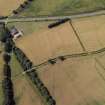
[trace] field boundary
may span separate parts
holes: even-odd
[[[65,59],[76,58],[83,57],[92,56],[103,53],[104,51],[105,53],[105,48],[103,48],[95,51],[83,53],[72,54],[68,55],[64,55],[60,56],[50,59],[50,60],[54,61],[58,61],[60,57],[64,57]],[[28,72],[34,71],[32,70],[34,69],[38,70],[36,69],[43,67],[41,66],[45,66],[49,64],[49,60],[47,60],[39,64],[34,66],[30,69],[22,73],[24,74]]]
[[[86,49],[79,36],[74,26],[73,25],[72,20],[70,20],[69,23],[72,28],[74,32],[76,37],[77,37],[77,39],[79,42],[84,52],[85,50],[86,52]]]

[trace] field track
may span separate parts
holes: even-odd
[[[31,21],[35,22],[46,21],[51,21],[63,19],[67,18],[72,19],[82,18],[86,17],[90,17],[94,16],[103,15],[105,14],[105,11],[103,10],[101,11],[88,13],[80,14],[69,16],[59,16],[47,17],[49,16],[43,17],[10,17],[6,19],[0,19],[0,22],[4,22],[8,23],[15,22],[33,22]]]

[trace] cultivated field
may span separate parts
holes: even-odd
[[[17,40],[17,45],[26,53],[28,57],[30,57],[32,61],[36,64],[40,63],[45,60],[49,60],[47,59],[60,55],[68,54],[72,53],[81,52],[82,50],[80,45],[69,23],[69,22],[56,28],[51,30],[47,29],[45,31],[41,32],[41,35],[40,33],[36,33],[36,32],[31,35],[26,36],[22,38],[18,41]]]
[[[87,51],[91,51],[100,49],[101,48],[105,47],[105,17],[104,15],[102,16],[98,16],[89,18],[79,19],[73,21],[73,24],[78,33],[80,38],[84,45]]]
[[[38,72],[41,78],[57,102],[57,105],[65,105],[63,104],[70,105],[104,105],[105,103],[105,90],[104,92],[105,86],[105,71],[104,73],[105,68],[104,63],[105,53],[101,53],[103,54],[98,54],[94,56],[83,57],[75,58],[68,59],[63,62],[62,63],[59,59],[55,65],[48,64],[48,65],[38,69]],[[84,51],[91,51],[98,50],[104,47],[105,45],[105,39],[104,32],[105,34],[104,26],[105,16],[97,16],[95,17],[82,18],[80,19],[72,20],[72,23],[77,32],[80,39],[80,41],[78,39],[73,30],[70,23],[69,22],[56,28],[49,30],[51,29],[45,29],[47,30],[38,33],[36,32],[30,35],[24,37],[20,39],[16,42],[18,47],[22,49],[29,58],[33,61],[35,65],[43,62],[44,61],[57,56],[69,54],[76,53],[84,52],[80,44],[80,42],[81,41],[84,46],[86,50]]]
[[[63,104],[70,105],[104,105],[105,103],[105,90],[104,92],[105,86],[105,81],[102,75],[105,75],[103,68],[101,68],[99,64],[97,64],[95,60],[91,57],[89,57],[87,58],[70,59],[68,60],[63,62],[59,62],[53,66],[49,65],[50,66],[46,66],[40,69],[39,70],[39,74],[41,78],[50,91],[53,96],[56,100],[57,101],[57,105],[65,105]],[[97,70],[98,68],[98,72]],[[100,74],[101,72],[101,76]]]
[[[0,16],[9,15],[11,14],[14,9],[17,9],[20,4],[23,3],[24,0],[0,0]]]

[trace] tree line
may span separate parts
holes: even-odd
[[[43,96],[45,100],[48,104],[49,105],[56,105],[56,101],[55,100],[51,95],[49,91],[45,85],[44,84],[39,77],[39,76],[36,70],[34,68],[33,71],[29,72],[26,72],[29,77],[35,85],[40,93],[41,95],[42,96]],[[32,68],[33,66],[33,64],[23,52],[23,51],[15,46],[14,46],[13,50],[15,55],[16,55],[16,57],[22,67],[23,67],[24,71],[28,71],[27,70]]]
[[[3,91],[4,93],[4,100],[3,105],[15,105],[14,94],[13,84],[11,78],[11,69],[10,64],[9,64],[11,60],[11,56],[12,48],[11,39],[7,38],[4,42],[6,42],[4,44],[4,48],[3,61],[4,59],[3,72],[4,78],[2,82]]]
[[[24,71],[28,71],[27,70],[32,68],[33,66],[33,64],[23,52],[22,50],[16,47],[14,42],[13,42],[9,31],[8,28],[5,28],[5,31],[0,40],[4,43],[4,51],[3,58],[4,62],[5,62],[3,66],[3,70],[4,80],[2,81],[2,85],[5,99],[3,103],[3,105],[15,105],[14,95],[13,84],[11,78],[11,69],[10,65],[11,57],[11,53],[12,51],[15,55],[17,59],[22,67]],[[35,85],[40,93],[43,98],[44,96],[44,99],[48,105],[56,105],[56,101],[55,100],[51,95],[49,91],[45,85],[44,84],[39,77],[39,76],[36,70],[34,70],[30,72],[27,72],[27,74],[32,81]],[[49,63],[54,64],[54,61],[49,60]]]

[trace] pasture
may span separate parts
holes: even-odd
[[[56,15],[67,15],[81,13],[85,12],[92,11],[100,10],[105,8],[105,1],[103,0],[44,0],[44,2],[41,0],[36,0],[34,1],[23,11],[18,15],[23,16],[34,16],[49,15],[53,16]]]

